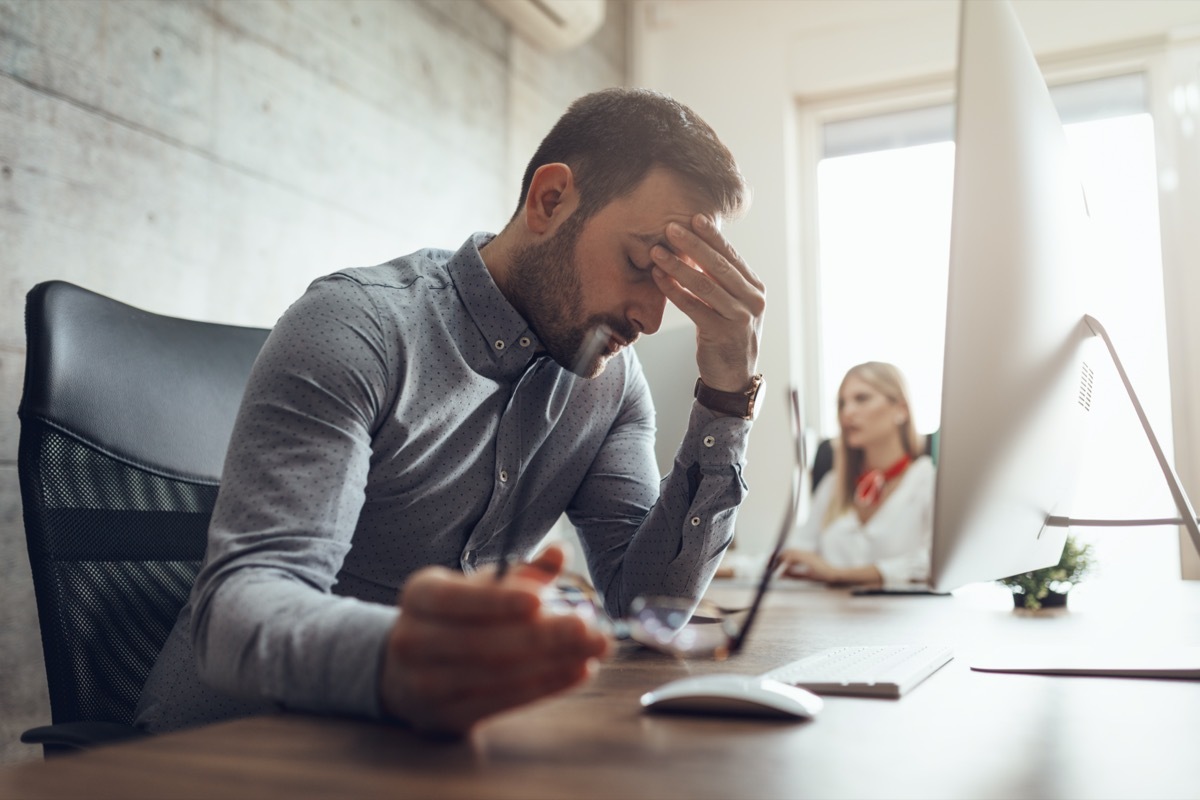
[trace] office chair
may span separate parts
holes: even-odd
[[[143,734],[132,726],[135,705],[143,684],[191,588],[205,549],[207,530],[225,454],[248,374],[269,331],[179,319],[146,312],[65,282],[53,281],[36,285],[26,296],[27,362],[20,408],[19,477],[27,542],[42,637],[53,724],[24,732],[22,742],[42,745],[47,756]]]
[[[832,440],[824,439],[819,444],[815,453],[811,470],[811,479],[810,490],[814,491],[822,478],[833,468],[833,453]],[[926,435],[924,453],[930,457],[935,465],[937,464],[938,443],[939,431]]]

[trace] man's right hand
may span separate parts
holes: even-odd
[[[563,567],[563,552],[552,546],[531,562],[514,569],[498,582],[492,569],[468,576],[438,567],[423,568],[409,579],[400,597],[401,612],[389,635],[379,684],[384,712],[427,732],[466,733],[481,719],[572,687],[588,678],[591,661],[606,654],[611,644],[607,636],[576,616],[547,613],[542,607],[539,592],[555,580]]]

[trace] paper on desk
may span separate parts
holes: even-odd
[[[1026,649],[1010,652],[1000,652],[972,659],[971,669],[980,671],[1058,675],[1088,675],[1092,676],[1200,679],[1200,647],[1178,646],[1162,648],[1135,647],[1131,650],[1067,647]]]

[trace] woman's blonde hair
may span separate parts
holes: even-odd
[[[924,443],[913,422],[906,382],[900,370],[891,363],[872,361],[853,366],[845,375],[837,393],[839,398],[847,380],[853,377],[860,379],[882,394],[905,411],[905,421],[898,425],[902,446],[907,454],[914,459],[924,453]],[[843,436],[838,436],[833,443],[833,477],[835,481],[831,501],[824,518],[824,523],[828,524],[852,508],[857,482],[864,466],[865,455],[861,449],[847,447]]]

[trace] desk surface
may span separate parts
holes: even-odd
[[[851,596],[842,590],[813,589],[773,591],[746,650],[725,662],[681,662],[626,645],[579,691],[497,718],[458,742],[428,742],[395,725],[296,714],[240,720],[0,771],[0,797],[87,796],[317,797],[404,796],[451,798],[871,797],[970,798],[1200,798],[1200,682],[991,674],[969,670],[971,659],[999,648],[1072,644],[1118,647],[1200,644],[1200,585],[1179,583],[1127,602],[1078,589],[1071,610],[1035,616],[1014,612],[1003,589],[980,585],[948,597]],[[900,700],[830,697],[817,719],[801,723],[642,714],[638,695],[674,677],[717,671],[755,674],[821,649],[844,644],[943,642],[955,647],[956,659]]]

